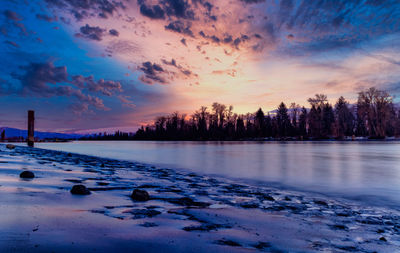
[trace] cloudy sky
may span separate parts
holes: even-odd
[[[307,98],[317,93],[326,93],[332,103],[341,95],[354,102],[359,91],[372,86],[387,90],[393,94],[400,94],[400,2],[396,0],[280,0],[50,0],[3,0],[0,9],[0,53],[1,57],[0,80],[0,125],[25,129],[27,109],[36,110],[37,129],[70,132],[120,129],[133,131],[141,124],[151,122],[155,116],[172,112],[190,113],[202,106],[217,102],[234,106],[234,111],[240,113],[256,111],[260,106],[266,111],[273,110],[282,101],[307,105]]]

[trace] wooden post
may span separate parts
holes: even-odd
[[[27,143],[29,147],[33,147],[34,145],[34,112],[33,110],[29,110],[28,113],[28,134]]]

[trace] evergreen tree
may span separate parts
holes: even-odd
[[[299,117],[298,128],[298,134],[304,138],[307,136],[307,120],[308,116],[307,109],[304,107],[302,107]]]
[[[311,137],[316,139],[332,137],[341,138],[352,135],[382,138],[389,136],[400,136],[400,110],[392,103],[392,98],[388,93],[373,88],[360,93],[356,106],[350,108],[348,102],[341,96],[333,108],[327,101],[326,95],[318,94],[309,100],[311,107],[310,112],[304,107],[300,110],[298,105],[292,103],[290,113],[283,101],[279,106],[275,116],[265,115],[261,108],[254,114],[238,115],[233,113],[233,107],[217,103],[212,104],[213,112],[209,113],[206,107],[202,107],[189,118],[184,114],[174,113],[170,115],[157,118],[153,125],[142,126],[135,134],[117,131],[113,134],[100,134],[88,137],[88,139],[133,139],[150,140],[154,139],[167,140],[228,140],[267,137],[297,137],[301,139]]]
[[[314,106],[316,105],[312,105],[311,109],[308,115],[308,119],[309,133],[310,136],[316,138],[320,138],[321,136],[321,114],[319,106],[318,109]]]
[[[270,113],[268,113],[265,119],[265,136],[268,137],[272,137],[273,135],[273,129],[271,116],[268,114]]]
[[[338,100],[335,106],[336,122],[336,128],[335,126],[336,131],[336,135],[338,138],[342,138],[345,136],[349,136],[353,135],[354,123],[354,117],[350,110],[348,106],[348,102],[341,96]]]
[[[261,137],[265,136],[265,124],[264,113],[260,107],[255,114],[254,123],[255,130],[256,134],[257,137]]]
[[[331,105],[327,103],[323,106],[322,113],[322,122],[321,137],[323,138],[327,138],[331,136],[332,136],[333,130],[333,125],[335,121],[335,119],[333,109]]]
[[[276,118],[277,119],[278,133],[279,137],[284,137],[288,136],[289,131],[291,126],[287,108],[285,104],[283,102],[279,105]]]
[[[238,139],[243,139],[246,135],[246,129],[244,123],[243,118],[244,117],[240,116],[237,118],[236,127],[236,135]]]

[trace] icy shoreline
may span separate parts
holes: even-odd
[[[328,198],[322,195],[281,189],[274,187],[254,186],[229,180],[221,179],[131,162],[115,160],[48,150],[17,147],[13,150],[6,149],[4,145],[0,145],[0,190],[2,203],[0,210],[0,247],[5,252],[40,252],[53,250],[57,252],[87,252],[93,250],[97,252],[108,252],[112,250],[145,250],[149,252],[249,251],[286,252],[330,251],[339,252],[394,252],[400,250],[400,212],[389,208],[365,206],[351,201]],[[133,202],[128,196],[135,187],[149,192],[151,199],[146,202]],[[72,196],[69,191],[73,184],[83,184],[93,192],[88,196]],[[36,178],[29,181],[19,179],[18,175],[24,168],[34,171]]]

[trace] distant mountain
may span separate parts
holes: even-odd
[[[77,139],[83,136],[84,135],[76,134],[55,133],[53,132],[45,132],[35,131],[35,138],[44,139]],[[14,128],[4,127],[0,127],[0,134],[4,129],[6,138],[20,137],[27,138],[27,130],[23,130]]]

